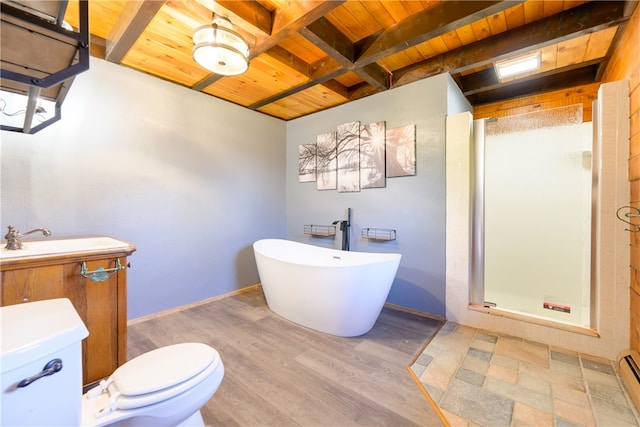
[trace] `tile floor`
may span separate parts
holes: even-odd
[[[452,426],[638,426],[640,418],[615,370],[615,362],[510,336],[506,336],[447,322],[423,351],[411,368]]]

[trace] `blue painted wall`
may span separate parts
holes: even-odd
[[[319,238],[303,234],[305,224],[330,224],[335,220],[346,219],[347,209],[352,208],[352,224],[351,249],[357,251],[384,252],[397,252],[402,254],[401,263],[388,299],[391,303],[440,315],[445,315],[445,116],[471,109],[449,76],[440,75],[295,120],[287,122],[287,235],[289,239],[338,249],[342,246],[339,232],[335,239]],[[315,182],[299,183],[297,173],[299,144],[314,143],[317,135],[335,130],[338,125],[358,120],[363,124],[385,120],[387,129],[416,124],[416,176],[388,178],[386,188],[366,189],[351,193],[340,193],[334,190],[317,191]],[[397,229],[397,240],[388,242],[378,242],[360,238],[361,229],[368,227]]]
[[[7,225],[12,224],[22,231],[45,225],[58,237],[92,234],[106,235],[133,242],[138,250],[130,258],[132,267],[128,272],[128,315],[130,319],[198,301],[259,283],[251,244],[262,237],[285,236],[285,123],[281,121],[124,67],[92,58],[90,70],[76,77],[62,109],[62,120],[34,135],[24,135],[2,131],[1,137],[1,224],[5,234]]]

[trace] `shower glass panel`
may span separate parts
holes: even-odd
[[[485,124],[484,180],[484,304],[495,304],[496,308],[583,326],[589,326],[591,285],[590,274],[591,266],[592,138],[591,123],[582,123],[582,110],[574,106],[543,113],[537,113],[490,121]]]

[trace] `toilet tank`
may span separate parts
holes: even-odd
[[[5,426],[76,426],[81,423],[82,369],[81,340],[88,336],[88,331],[70,301],[63,298],[0,307],[0,425]],[[19,386],[22,381],[42,373],[44,366],[58,358],[60,363],[52,362],[56,369],[63,365],[58,371],[34,380],[27,385]]]

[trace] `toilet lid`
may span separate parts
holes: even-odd
[[[159,348],[139,356],[135,358],[116,369],[110,378],[119,391],[120,396],[117,400],[117,406],[121,409],[130,409],[155,403],[172,397],[177,394],[182,392],[201,381],[201,377],[205,377],[215,370],[220,363],[220,357],[216,350],[206,344],[198,343],[184,343]]]

